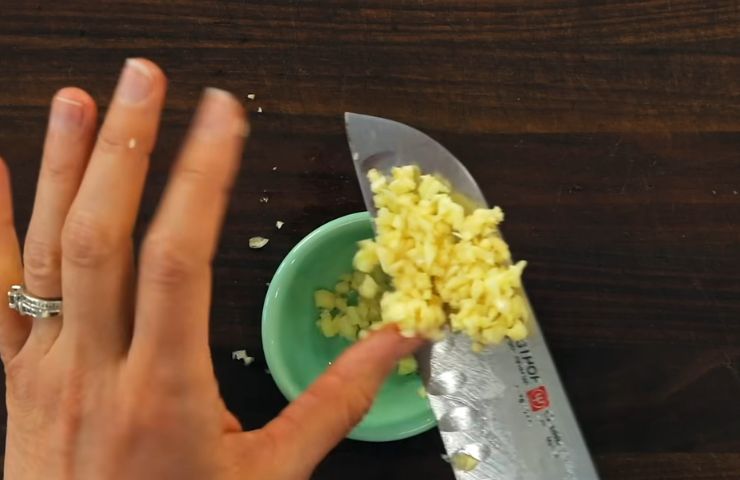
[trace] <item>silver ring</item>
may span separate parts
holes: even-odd
[[[12,285],[8,295],[9,307],[14,310],[25,316],[29,316],[37,319],[46,318],[60,315],[62,312],[62,299],[44,299],[33,296],[27,293],[22,285]]]

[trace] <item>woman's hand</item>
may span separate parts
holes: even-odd
[[[96,106],[88,94],[76,88],[64,88],[53,99],[33,213],[21,258],[13,224],[9,175],[0,160],[0,289],[5,292],[13,284],[25,284],[28,293],[45,298],[64,297],[64,316],[34,320],[0,305],[0,352],[6,371],[8,417],[5,468],[5,479],[296,479],[307,478],[324,455],[362,418],[383,380],[399,358],[417,348],[420,342],[403,338],[394,330],[382,330],[347,351],[308,391],[262,429],[245,433],[221,400],[209,356],[208,319],[211,296],[211,264],[231,185],[237,171],[248,126],[243,108],[228,92],[207,88],[144,243],[138,269],[133,268],[132,234],[165,94],[166,76],[150,61],[135,59],[127,61],[104,123],[96,136]]]

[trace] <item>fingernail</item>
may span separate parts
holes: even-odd
[[[236,100],[234,96],[228,92],[220,89],[212,88],[206,88],[195,121],[195,127],[199,132],[210,135],[215,135],[234,134],[242,136],[246,135],[246,123],[242,117],[236,115]]]
[[[50,117],[50,122],[52,126],[65,129],[73,129],[78,127],[82,124],[84,111],[82,102],[58,95],[53,99]]]
[[[153,85],[153,78],[151,72],[145,63],[137,59],[127,59],[119,82],[117,95],[120,100],[129,103],[137,103],[142,101],[150,95]]]

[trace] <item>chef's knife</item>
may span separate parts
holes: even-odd
[[[530,334],[526,340],[504,343],[474,354],[469,339],[459,334],[449,335],[420,354],[420,369],[443,442],[457,479],[464,480],[598,480],[598,476],[536,320],[532,312],[529,327]],[[436,174],[446,179],[455,191],[479,206],[487,207],[486,199],[470,173],[450,152],[426,135],[404,124],[381,118],[347,112],[345,119],[351,153],[367,209],[374,217],[376,213],[366,172],[374,168],[386,173],[394,166],[417,165],[424,174]]]

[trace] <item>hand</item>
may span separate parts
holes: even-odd
[[[0,352],[6,371],[8,418],[5,463],[5,479],[306,479],[321,459],[360,420],[395,361],[420,346],[417,340],[404,339],[394,330],[382,330],[351,348],[305,393],[264,428],[246,433],[221,400],[209,358],[208,319],[211,296],[211,265],[230,187],[236,175],[248,126],[243,109],[231,94],[207,88],[144,243],[138,270],[134,268],[131,237],[165,95],[166,77],[152,62],[136,59],[127,61],[103,125],[95,139],[96,107],[89,95],[79,89],[66,88],[57,93],[52,103],[35,203],[22,257],[13,226],[9,174],[0,160],[0,290],[22,282],[35,297],[64,299],[64,318],[30,319],[0,305]]]

